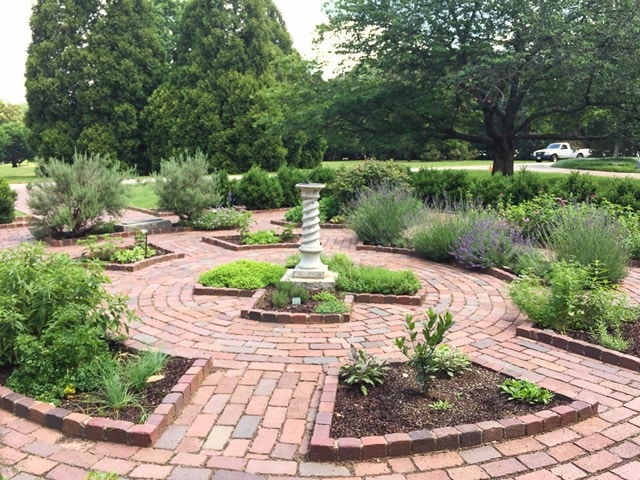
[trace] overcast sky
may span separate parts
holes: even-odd
[[[30,41],[29,19],[32,5],[35,1],[25,0],[0,0],[0,100],[11,103],[24,103],[24,75],[26,56],[26,50]],[[272,0],[281,12],[286,23],[289,32],[293,38],[295,48],[307,59],[313,59],[314,55],[312,42],[315,26],[324,21],[322,6],[325,0]]]

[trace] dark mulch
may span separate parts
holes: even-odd
[[[268,311],[282,312],[299,313],[313,313],[315,308],[320,302],[313,300],[312,297],[316,294],[322,292],[322,290],[309,289],[309,299],[305,302],[303,304],[297,305],[288,304],[283,307],[277,307],[271,302],[272,294],[277,288],[274,286],[269,286],[265,288],[265,292],[256,302],[253,308]],[[334,291],[332,293],[339,299],[343,299],[344,295]]]
[[[479,366],[473,366],[462,375],[451,379],[445,378],[435,379],[426,394],[422,394],[415,380],[415,371],[405,364],[393,365],[383,384],[369,390],[368,396],[363,396],[359,389],[341,384],[339,385],[331,429],[331,438],[358,437],[396,433],[406,433],[417,430],[474,423],[482,421],[517,417],[561,405],[571,403],[570,399],[556,394],[551,403],[546,405],[532,405],[511,401],[500,391],[499,386],[507,377]],[[434,411],[428,405],[439,400],[448,400],[453,406],[450,410]]]
[[[628,354],[636,357],[640,357],[640,320],[637,321],[623,324],[621,328],[621,333],[622,337],[629,342],[629,348],[622,353]],[[597,342],[589,332],[581,331],[568,331],[566,335],[577,340],[585,341],[590,343],[597,344]]]
[[[134,423],[143,423],[147,415],[151,414],[178,381],[193,364],[193,360],[181,357],[170,357],[162,373],[163,379],[155,382],[149,383],[139,396],[139,405],[126,407],[118,410],[108,409],[92,400],[94,395],[90,393],[79,394],[71,398],[63,399],[60,406],[74,412],[81,413],[95,417],[106,417],[119,420],[130,421]],[[13,367],[1,367],[0,372],[0,385],[4,385],[12,372]]]

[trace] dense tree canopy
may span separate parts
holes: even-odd
[[[553,0],[544,1],[510,0],[335,0],[327,7],[330,20],[325,30],[342,37],[341,52],[351,55],[356,66],[349,74],[365,85],[366,98],[358,111],[347,114],[353,106],[344,90],[337,95],[345,102],[345,108],[334,110],[334,117],[356,129],[373,131],[401,129],[412,133],[411,143],[431,138],[453,138],[487,146],[494,158],[494,170],[512,175],[514,151],[521,140],[573,139],[595,138],[607,132],[589,130],[589,123],[581,120],[597,108],[609,112],[637,113],[640,102],[640,2],[636,0]],[[336,89],[355,81],[336,79]],[[357,115],[366,109],[370,115]]]
[[[157,17],[153,14],[148,0],[118,0],[105,3],[100,0],[39,0],[34,7],[31,19],[32,37],[27,63],[27,98],[29,105],[27,121],[34,133],[38,154],[47,157],[57,156],[70,159],[75,150],[109,154],[131,165],[136,165],[143,152],[139,116],[150,95],[161,81],[165,67],[166,53],[158,28]]]
[[[212,160],[212,166],[234,172],[247,171],[254,163],[274,171],[289,155],[283,128],[283,105],[277,101],[280,84],[276,64],[284,65],[291,71],[297,55],[292,49],[291,41],[279,12],[271,0],[193,0],[185,4],[173,68],[167,81],[155,91],[144,114],[147,128],[146,138],[154,164],[184,150],[205,152]]]
[[[30,146],[30,130],[21,122],[17,122],[13,121],[0,124],[0,162],[10,161],[15,168],[24,160],[28,160],[33,158],[34,154]]]

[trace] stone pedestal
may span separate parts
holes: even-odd
[[[323,264],[320,257],[323,250],[320,240],[319,201],[320,191],[326,186],[322,184],[298,184],[295,186],[301,190],[303,212],[302,227],[302,238],[299,250],[301,254],[301,260],[297,266],[285,274],[282,281],[304,284],[307,288],[318,289],[333,289],[335,285],[336,273],[329,271],[327,265]]]

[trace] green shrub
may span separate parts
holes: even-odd
[[[619,221],[610,213],[591,205],[574,205],[559,210],[553,221],[548,234],[545,239],[546,246],[552,250],[559,261],[575,261],[584,266],[592,265],[597,262],[605,271],[606,278],[611,283],[618,283],[627,275],[627,267],[630,257],[629,249],[625,239],[627,232]]]
[[[15,204],[17,197],[17,193],[11,189],[7,180],[1,177],[0,178],[0,224],[13,222],[15,218]]]
[[[318,303],[318,304],[314,309],[314,313],[325,314],[333,314],[346,313],[350,311],[350,309],[348,305],[340,299],[335,298],[333,299],[325,300]]]
[[[606,186],[598,189],[598,193],[596,198],[602,197],[606,199],[610,202],[624,207],[627,206],[636,211],[640,211],[640,183],[638,180],[630,178],[613,178]]]
[[[273,230],[259,230],[254,232],[248,232],[242,235],[242,244],[249,245],[254,245],[275,244],[280,243],[281,239],[279,235]]]
[[[290,222],[301,223],[302,221],[303,214],[303,210],[302,205],[298,205],[288,210],[285,214],[285,219]]]
[[[41,245],[24,245],[0,251],[0,346],[0,364],[14,363],[16,359],[16,339],[19,334],[30,335],[37,337],[44,334],[50,327],[63,331],[71,331],[80,326],[96,329],[102,337],[117,333],[124,321],[129,319],[131,314],[127,307],[125,297],[108,293],[103,285],[110,281],[98,265],[92,264],[83,266],[65,254],[47,253]]]
[[[521,169],[514,174],[511,178],[508,200],[509,204],[518,204],[524,201],[527,201],[547,192],[550,188],[545,176],[529,172],[525,169]]]
[[[274,285],[280,281],[286,270],[285,267],[267,262],[261,262],[249,260],[239,260],[234,262],[222,265],[202,274],[199,278],[199,283],[205,286],[233,288],[248,289],[254,289],[263,288],[269,285]]]
[[[422,220],[412,229],[410,244],[418,255],[429,260],[439,262],[447,262],[453,259],[452,253],[455,243],[467,232],[470,223],[469,218],[465,213],[448,213],[430,209],[422,216]]]
[[[500,174],[497,174],[486,177],[482,177],[473,181],[470,187],[470,196],[474,201],[487,207],[499,207],[508,203],[511,191],[511,178]]]
[[[181,154],[162,161],[160,165],[160,173],[155,175],[154,190],[158,197],[158,206],[160,210],[173,212],[184,222],[200,217],[206,209],[220,206],[225,200],[220,179],[218,174],[208,175],[209,160],[203,152],[197,151],[195,155]]]
[[[574,201],[581,202],[589,201],[594,197],[596,197],[597,183],[594,179],[594,176],[586,173],[582,174],[579,172],[572,172],[567,175],[563,175],[562,179],[556,184],[556,193],[558,197]]]
[[[290,298],[286,291],[276,290],[272,293],[271,300],[272,304],[277,308],[282,308],[290,303]]]
[[[420,282],[414,273],[409,270],[392,271],[381,267],[365,266],[356,266],[350,261],[346,255],[337,254],[328,261],[328,266],[330,270],[338,273],[338,277],[336,283],[336,288],[342,291],[357,293],[371,293],[405,295],[413,295],[419,290],[421,286]]]
[[[541,327],[564,333],[571,329],[597,333],[604,326],[610,332],[617,333],[624,322],[635,320],[639,309],[630,306],[625,295],[609,288],[602,283],[602,279],[598,273],[594,273],[594,269],[567,262],[558,262],[551,265],[548,277],[545,279],[531,275],[526,275],[510,284],[510,295],[515,304],[528,316],[530,320]]]
[[[547,234],[549,227],[553,222],[559,208],[563,208],[563,203],[553,196],[545,194],[523,202],[516,204],[507,205],[501,212],[510,224],[518,228],[525,238],[538,242],[541,242]]]
[[[190,221],[190,225],[194,228],[202,230],[211,230],[233,228],[242,228],[250,224],[252,215],[249,211],[240,211],[233,208],[224,207],[209,210],[194,218]]]
[[[408,340],[404,337],[395,338],[395,344],[406,357],[409,358],[409,365],[416,370],[416,381],[423,392],[427,391],[434,372],[434,356],[437,349],[444,339],[445,332],[453,326],[453,321],[452,316],[448,311],[444,315],[437,313],[434,309],[429,309],[422,323],[422,331],[423,341],[418,340],[418,331],[412,314],[407,314],[405,319],[407,331],[409,335]]]
[[[33,222],[32,232],[38,239],[51,235],[58,237],[80,237],[99,227],[105,215],[118,217],[127,205],[126,186],[123,181],[129,173],[122,170],[105,156],[74,154],[73,163],[66,163],[62,160],[52,159],[47,162],[44,168],[47,176],[47,181],[28,184],[29,195],[28,204],[38,219]]]
[[[368,354],[363,350],[358,350],[352,345],[347,363],[341,365],[339,372],[340,379],[347,385],[358,387],[364,396],[368,395],[368,389],[384,383],[384,379],[389,372],[390,368],[386,361],[377,359],[375,356]]]
[[[244,174],[235,187],[235,191],[238,203],[251,210],[278,208],[282,205],[283,199],[283,191],[277,179],[270,177],[268,173],[259,166],[253,166],[249,171]]]
[[[309,300],[310,295],[308,290],[302,285],[291,282],[278,282],[276,285],[276,290],[285,293],[290,299],[296,297],[300,298],[300,302],[304,303]]]
[[[281,206],[286,207],[293,207],[301,202],[300,190],[295,186],[300,183],[307,183],[309,178],[309,170],[294,168],[283,165],[278,169],[276,177],[280,185],[283,195]]]
[[[344,168],[339,169],[336,173],[335,179],[331,188],[331,195],[335,197],[341,209],[345,208],[360,194],[367,188],[385,183],[387,184],[389,188],[397,187],[406,191],[411,191],[408,168],[390,161],[386,162],[376,161],[367,161],[348,169]]]
[[[411,174],[410,181],[416,196],[429,205],[438,203],[451,201],[455,202],[465,200],[470,184],[467,172],[464,170],[440,169],[442,170],[430,169],[421,169],[417,172]]]
[[[394,185],[390,185],[385,182],[362,191],[350,206],[347,216],[347,224],[355,233],[358,239],[366,244],[388,246],[405,246],[407,242],[405,236],[406,231],[422,208],[422,203],[406,190]]]
[[[85,390],[96,389],[99,385],[99,379],[90,373],[99,363],[111,361],[108,345],[103,336],[104,332],[95,326],[83,325],[76,320],[69,326],[63,326],[68,319],[61,318],[51,324],[39,335],[21,333],[15,339],[15,360],[17,367],[7,380],[7,385],[15,391],[42,401],[56,402],[64,396],[65,388],[70,385]]]

